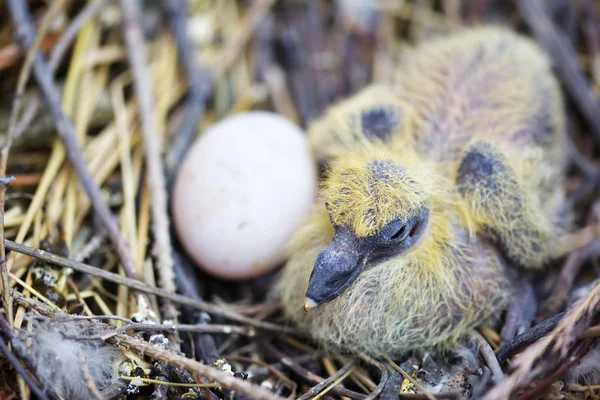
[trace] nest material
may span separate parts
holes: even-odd
[[[600,108],[596,94],[600,83],[600,10],[594,2],[565,0],[471,1],[285,1],[163,1],[141,9],[136,1],[50,2],[8,0],[0,5],[0,121],[3,143],[0,153],[0,177],[6,177],[0,196],[6,250],[1,244],[3,298],[0,389],[3,394],[30,393],[40,398],[84,398],[153,397],[262,398],[328,396],[356,399],[403,396],[497,398],[592,398],[600,388],[597,363],[600,303],[598,256],[597,151],[600,138]],[[324,354],[293,327],[283,325],[276,308],[265,295],[273,276],[244,283],[222,283],[197,272],[182,253],[170,229],[167,201],[173,175],[188,146],[202,128],[232,113],[254,109],[273,109],[305,127],[332,102],[355,93],[370,82],[386,82],[402,49],[420,40],[491,21],[531,34],[550,55],[567,96],[572,168],[568,184],[570,205],[580,229],[558,252],[566,255],[537,282],[545,302],[537,317],[541,324],[509,341],[494,355],[500,344],[496,330],[486,326],[473,338],[482,358],[469,351],[454,355],[460,364],[418,353],[410,360],[374,360],[361,355]],[[69,377],[61,374],[48,359],[67,352],[71,344]],[[105,367],[121,357],[129,360],[115,369]],[[63,329],[47,330],[64,320]],[[67,383],[77,376],[78,387]],[[507,358],[512,364],[498,370]]]

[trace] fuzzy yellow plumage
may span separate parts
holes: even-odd
[[[512,300],[511,277],[516,267],[539,268],[549,260],[553,244],[569,224],[565,210],[563,182],[566,166],[563,100],[546,56],[529,40],[502,28],[477,28],[423,44],[405,53],[390,87],[373,86],[331,108],[309,131],[309,139],[315,158],[327,168],[319,197],[312,214],[293,240],[289,260],[276,287],[286,315],[326,344],[379,356],[395,356],[417,348],[447,349],[455,346],[468,330],[496,317]],[[304,313],[303,304],[313,310]]]

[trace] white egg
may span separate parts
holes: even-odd
[[[224,119],[207,130],[192,146],[182,164],[175,182],[172,205],[175,225],[180,239],[187,252],[201,268],[212,275],[226,279],[247,279],[272,270],[282,262],[287,243],[301,224],[313,202],[317,186],[317,172],[302,130],[292,122],[277,114],[260,111],[253,111]]]

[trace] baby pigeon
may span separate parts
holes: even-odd
[[[309,139],[314,156],[326,168],[319,197],[308,220],[292,240],[290,256],[275,289],[287,316],[325,345],[375,356],[397,357],[415,349],[448,350],[458,345],[467,332],[481,324],[495,320],[515,297],[514,275],[517,268],[539,269],[551,258],[553,245],[568,227],[568,214],[564,212],[566,156],[563,101],[548,58],[532,41],[503,28],[489,27],[466,30],[445,38],[434,39],[404,53],[391,85],[373,86],[329,109],[309,130]]]

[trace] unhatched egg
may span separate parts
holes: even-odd
[[[224,119],[207,130],[193,145],[183,162],[175,182],[172,205],[175,225],[180,239],[188,254],[208,273],[226,279],[247,279],[271,270],[283,261],[285,246],[306,215],[314,199],[317,182],[316,170],[303,133],[300,128],[280,115],[261,111],[253,111]]]

